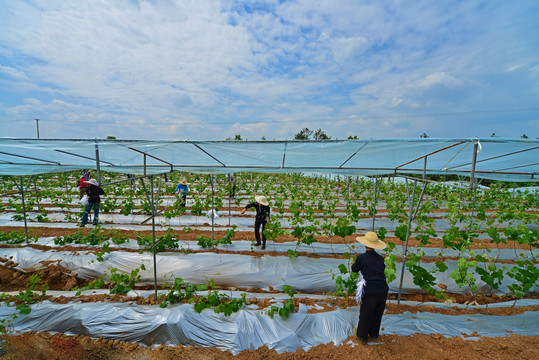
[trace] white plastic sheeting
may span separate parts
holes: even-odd
[[[536,160],[539,156],[539,140],[529,139],[482,138],[466,139],[375,139],[319,141],[187,141],[103,140],[61,140],[0,138],[0,175],[30,175],[96,168],[98,157],[101,170],[123,173],[142,174],[156,174],[174,171],[182,171],[208,173],[229,173],[241,171],[262,172],[307,172],[343,174],[347,175],[430,174],[470,176],[475,164],[475,177],[512,181],[538,181],[539,165]],[[477,152],[477,161],[473,163],[473,152]]]
[[[221,254],[210,252],[189,254],[177,253],[161,253],[156,256],[157,272],[157,282],[161,284],[172,278],[179,277],[190,283],[204,283],[213,278],[217,286],[269,289],[282,289],[283,285],[290,285],[294,290],[309,293],[320,292],[324,293],[336,291],[335,282],[332,278],[332,273],[339,274],[338,265],[343,264],[347,265],[348,261],[341,259],[299,257],[291,259],[281,256],[268,256],[258,257],[235,254]],[[39,269],[44,267],[40,261],[58,261],[61,265],[85,278],[96,278],[103,275],[106,280],[112,266],[122,273],[129,273],[144,263],[147,270],[139,272],[141,278],[140,285],[153,285],[153,255],[116,251],[104,255],[104,262],[96,262],[96,255],[84,253],[75,255],[71,252],[51,251],[45,252],[28,247],[3,249],[3,257],[11,257],[23,269]],[[469,288],[465,286],[460,288],[449,275],[457,265],[456,259],[444,262],[450,269],[443,273],[435,273],[436,283],[447,285],[447,293],[469,293]],[[402,293],[417,293],[423,291],[413,281],[412,275],[406,270],[403,279]],[[505,276],[499,290],[493,290],[494,294],[507,294],[507,286],[515,281],[511,278]],[[477,279],[478,293],[490,293],[490,287]],[[398,293],[399,281],[394,281],[389,284],[391,293]],[[421,264],[426,270],[434,269],[434,263]],[[400,279],[401,264],[397,263],[396,279]],[[530,292],[538,292],[537,286],[533,286]],[[497,268],[505,265],[496,263]]]
[[[160,344],[214,347],[237,354],[243,350],[258,348],[265,345],[279,352],[293,352],[299,349],[309,350],[313,346],[330,343],[340,344],[350,336],[357,325],[359,308],[355,307],[327,312],[308,314],[306,306],[300,305],[300,311],[284,319],[278,316],[270,317],[262,310],[244,309],[227,317],[206,309],[201,314],[196,313],[191,304],[171,305],[164,309],[154,306],[145,306],[132,303],[79,303],[57,304],[46,301],[33,305],[30,313],[13,320],[13,330],[18,332],[41,331],[86,335],[95,338],[116,339],[153,346]],[[434,333],[449,337],[477,334],[488,337],[502,337],[514,334],[529,336],[539,335],[538,312],[528,312],[511,316],[463,315],[457,316],[423,312],[414,313],[406,312],[402,314],[387,314],[382,317],[381,334],[393,334],[405,336],[421,333],[429,334]],[[7,318],[15,309],[4,305],[0,309],[0,317]]]
[[[347,252],[354,252],[361,253],[365,251],[365,246],[357,242],[346,244],[314,243],[310,245],[303,244],[299,247],[296,242],[290,242],[276,243],[268,240],[266,251],[281,253],[286,254],[289,249],[295,250],[307,253],[324,255],[335,254],[343,254]],[[477,249],[473,251],[476,256],[480,254],[487,256],[498,261],[503,260],[517,260],[521,258],[525,258],[529,260],[535,260],[537,251],[533,250],[509,249]],[[425,253],[424,258],[440,257],[440,252],[445,257],[457,257],[461,255],[470,255],[467,253],[462,254],[455,250],[451,249],[429,248],[415,248],[409,247],[408,252],[415,252],[419,249]],[[253,242],[249,241],[233,241],[232,244],[222,244],[214,246],[218,249],[237,252],[242,251],[262,251],[258,248],[253,246]],[[135,240],[131,239],[122,244],[117,245],[109,241],[111,249],[133,249],[138,250],[141,248]],[[199,246],[197,241],[178,240],[178,245],[180,249],[193,250],[201,250],[208,249]],[[55,245],[54,241],[55,237],[44,237],[36,240],[35,244],[53,247],[59,247],[62,245]],[[396,244],[395,249],[395,255],[402,256],[405,247]],[[384,249],[379,252],[384,256]],[[93,247],[100,249],[101,245]],[[91,245],[80,245],[91,247]],[[236,231],[243,231],[237,228]],[[76,244],[69,244],[76,247]]]
[[[156,225],[160,225],[164,227],[176,227],[199,226],[205,224],[211,224],[211,210],[208,211],[206,216],[185,215],[169,219],[163,216],[155,216]],[[112,223],[113,228],[122,228],[122,226],[129,225],[141,224],[151,216],[149,215],[130,215],[126,216],[119,214],[107,214],[100,214],[100,223]],[[226,226],[230,223],[252,231],[254,223],[254,217],[229,217],[227,212],[217,213],[215,210],[214,226]],[[376,219],[375,223],[377,228],[383,227],[388,231],[389,235],[401,224],[397,222],[384,217]],[[24,226],[24,221],[12,221],[11,219],[15,213],[4,213],[0,215],[0,226]],[[437,232],[441,233],[446,229],[450,228],[450,220],[445,218],[439,219],[433,219],[433,227]],[[362,218],[354,224],[356,227],[357,231],[367,230],[369,232],[372,227],[372,218]],[[50,212],[46,214],[49,220],[56,222],[61,222],[65,221],[65,213],[60,213]],[[292,218],[281,218],[279,221],[283,229],[293,229],[295,225],[291,223]],[[511,222],[498,222],[493,226],[499,228],[518,225],[522,222],[516,221]],[[41,213],[29,211],[27,215],[29,219],[34,219]],[[539,230],[539,226],[535,224],[524,224],[529,229],[535,231]],[[311,221],[303,221],[305,226],[311,225]],[[478,238],[485,238],[486,235],[478,234]],[[151,228],[151,223],[142,228]]]

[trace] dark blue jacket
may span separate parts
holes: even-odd
[[[365,290],[365,294],[379,294],[388,292],[389,288],[387,284],[384,271],[385,267],[384,258],[379,254],[374,251],[366,251],[365,253],[358,255],[354,263],[351,268],[353,272],[361,272],[366,282]]]

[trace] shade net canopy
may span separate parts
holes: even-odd
[[[455,175],[504,181],[527,182],[539,180],[539,140],[494,138],[452,139],[384,139],[305,141],[179,141],[90,139],[86,140],[0,138],[0,175],[10,175],[21,176],[99,168],[104,171],[141,175],[148,175],[179,171],[214,174],[241,172],[256,172],[285,173],[300,172],[371,176],[378,175]]]

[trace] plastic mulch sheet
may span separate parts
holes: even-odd
[[[276,315],[271,319],[264,310],[244,309],[227,317],[208,309],[196,314],[191,304],[171,305],[164,309],[154,306],[137,305],[132,303],[78,303],[58,304],[47,302],[32,305],[31,313],[13,320],[13,330],[17,332],[40,331],[87,335],[93,338],[118,339],[123,341],[136,342],[150,346],[159,344],[216,347],[236,354],[246,349],[255,349],[264,345],[279,352],[294,351],[301,348],[307,350],[316,345],[331,343],[340,344],[351,335],[358,322],[358,307],[319,313],[307,314],[307,306],[301,305],[299,313],[293,313],[287,319]],[[539,336],[539,328],[537,324],[538,312],[531,312],[510,316],[470,315],[445,315],[433,313],[414,313],[406,312],[402,314],[385,314],[382,320],[381,334],[412,335],[418,333],[434,333],[449,337],[462,336],[467,339],[475,339],[477,335],[489,337],[500,337],[516,334],[527,336]],[[0,317],[7,318],[14,310],[14,306],[0,306]]]
[[[157,272],[157,282],[161,284],[178,277],[190,283],[205,283],[212,278],[217,286],[236,287],[240,284],[243,288],[282,289],[283,285],[290,285],[294,290],[309,293],[336,291],[335,281],[331,276],[340,274],[338,266],[342,264],[348,265],[348,261],[342,259],[299,257],[291,259],[285,256],[268,256],[257,257],[248,255],[207,252],[186,254],[180,253],[160,253],[156,256]],[[104,262],[98,262],[95,255],[90,253],[77,253],[62,251],[49,251],[45,252],[29,247],[22,248],[6,248],[2,250],[4,257],[10,257],[22,269],[39,269],[44,267],[41,261],[56,261],[61,265],[85,278],[93,279],[102,276],[107,280],[111,268],[117,268],[119,272],[128,273],[145,263],[146,270],[140,272],[141,278],[139,285],[154,285],[153,257],[150,253],[142,254],[130,252],[116,251],[104,255]],[[449,260],[445,262],[449,269],[443,273],[434,273],[436,284],[443,284],[447,286],[447,292],[467,294],[470,290],[465,286],[460,288],[449,275],[457,265],[457,260]],[[422,292],[420,288],[414,284],[412,275],[406,270],[403,279],[402,293]],[[505,276],[498,290],[493,290],[494,294],[507,294],[507,286],[513,283],[513,279]],[[398,292],[400,277],[401,263],[396,263],[397,279],[389,284],[391,293]],[[479,293],[489,293],[492,289],[478,279],[477,284]],[[433,270],[434,263],[423,263],[423,267],[428,270]],[[533,286],[529,291],[537,293],[537,287]],[[499,267],[508,265],[506,264],[495,264]]]

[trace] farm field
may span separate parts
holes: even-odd
[[[537,358],[539,331],[536,320],[539,309],[537,256],[539,221],[539,193],[501,188],[498,183],[472,191],[449,185],[432,184],[412,190],[413,181],[343,177],[254,174],[237,174],[235,197],[226,176],[187,174],[189,192],[185,209],[173,191],[182,174],[173,173],[150,184],[137,181],[119,182],[124,176],[106,173],[101,180],[104,188],[98,226],[79,227],[82,207],[77,204],[78,191],[75,187],[78,173],[38,176],[25,193],[26,220],[29,228],[27,243],[20,195],[9,178],[4,177],[0,219],[0,290],[4,301],[0,309],[6,332],[5,357],[31,350],[24,344],[39,343],[39,354],[81,359],[88,351],[98,358],[185,358],[225,357],[274,358],[377,356],[387,358],[412,358],[422,349],[425,358],[472,356],[488,358]],[[354,297],[357,275],[349,271],[356,254],[365,251],[354,238],[374,228],[389,245],[383,252],[390,294],[379,340],[366,347],[358,343],[352,334],[357,322],[358,309]],[[266,227],[268,240],[266,250],[254,246],[253,213],[240,214],[242,207],[253,201],[256,193],[268,196],[273,217]],[[411,232],[407,234],[412,199]],[[210,218],[212,208],[217,211],[217,217]],[[150,350],[164,343],[167,347]],[[153,239],[152,220],[156,231]]]

